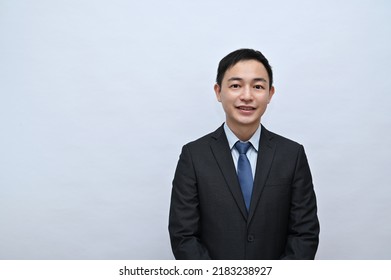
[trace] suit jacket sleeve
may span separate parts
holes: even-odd
[[[314,259],[318,247],[319,225],[317,214],[316,198],[315,195],[310,170],[304,150],[303,146],[300,146],[300,150],[298,156],[292,184],[290,220],[289,225],[287,242],[284,255],[281,257],[284,259]]]
[[[210,259],[210,257],[207,250],[200,240],[200,218],[199,201],[197,187],[197,182],[195,169],[188,146],[186,144],[182,150],[178,163],[173,182],[169,219],[169,230],[172,249],[176,259]]]

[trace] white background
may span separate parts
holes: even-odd
[[[0,259],[172,259],[167,227],[171,182],[182,145],[216,129],[224,120],[223,110],[214,97],[213,86],[218,63],[223,56],[238,48],[247,47],[258,49],[266,55],[274,69],[276,93],[262,121],[267,128],[305,145],[313,175],[318,201],[321,234],[317,259],[391,259],[391,193],[389,179],[391,160],[390,68],[391,64],[391,3],[385,0],[343,1],[336,0],[318,1],[204,1],[48,0],[0,0]]]

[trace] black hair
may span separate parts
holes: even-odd
[[[219,64],[217,72],[216,82],[220,87],[226,71],[232,67],[236,64],[241,61],[250,60],[256,60],[263,64],[268,74],[269,78],[269,86],[271,89],[273,82],[273,76],[272,69],[268,61],[264,55],[259,51],[252,49],[241,49],[234,51],[229,54],[222,59]]]

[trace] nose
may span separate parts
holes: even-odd
[[[249,86],[245,86],[244,88],[243,86],[243,91],[241,92],[240,99],[243,101],[251,101],[253,97],[252,95],[251,88]]]

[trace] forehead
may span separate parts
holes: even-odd
[[[223,80],[227,80],[233,77],[239,77],[237,78],[247,79],[262,78],[266,80],[267,81],[269,81],[268,74],[266,69],[262,63],[256,60],[244,60],[238,62],[231,67],[227,69]]]

